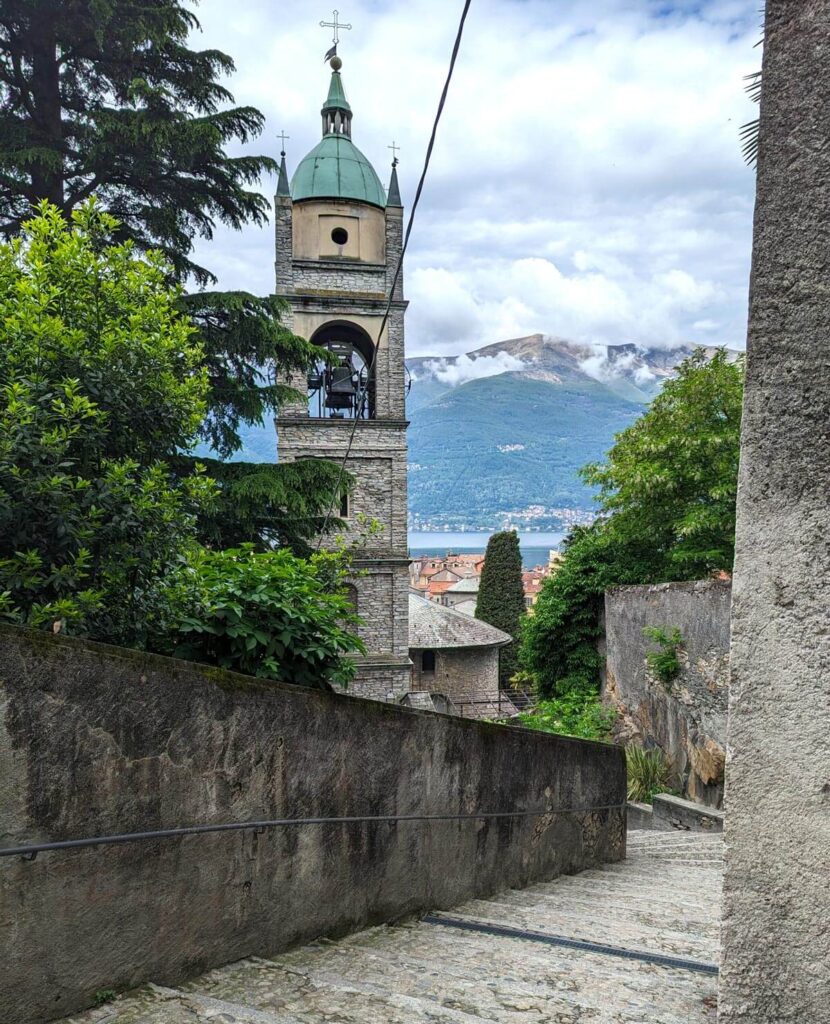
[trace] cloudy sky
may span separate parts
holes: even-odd
[[[537,331],[588,342],[744,344],[754,179],[741,157],[738,131],[757,110],[744,94],[742,78],[760,65],[758,0],[474,0],[406,265],[408,352],[413,355],[462,353],[484,344]],[[354,27],[341,40],[344,83],[354,112],[353,139],[387,181],[393,138],[401,147],[400,181],[406,206],[412,199],[462,5],[458,0],[341,0],[341,19]],[[238,70],[229,83],[238,103],[258,106],[267,117],[267,133],[246,150],[278,155],[277,133],[286,130],[289,172],[320,137],[319,110],[327,91],[328,71],[322,61],[331,33],[318,25],[332,10],[303,0],[203,0],[197,11],[204,30],[194,45],[220,47],[234,57]],[[219,229],[212,242],[200,244],[197,257],[218,275],[221,287],[274,291],[272,225],[236,232]],[[261,189],[272,196],[276,182],[268,180]]]

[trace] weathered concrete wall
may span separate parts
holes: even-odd
[[[730,583],[709,580],[705,581],[614,588],[605,595],[605,643],[606,671],[603,690],[605,701],[618,711],[616,730],[618,740],[662,749],[677,771],[686,797],[718,808],[722,804],[728,698]],[[644,627],[658,627],[669,633],[676,627],[683,636],[683,644],[678,653],[682,668],[678,677],[666,685],[647,666],[646,653],[659,647],[643,635]]]
[[[622,752],[615,748],[283,685],[265,687],[254,680],[181,662],[0,627],[0,846],[190,825],[289,817],[488,812],[624,805],[625,774]],[[268,954],[321,935],[332,935],[566,872],[624,856],[624,810],[483,821],[335,824],[209,835],[39,855],[34,862],[0,857],[0,1022],[17,1024],[59,1016],[89,1002],[97,989],[130,987],[148,978],[165,984],[250,954]]]
[[[830,891],[827,860],[830,843],[830,157],[830,0],[767,0],[760,138],[732,619],[732,639],[725,834],[726,850],[724,949],[720,979],[720,1020],[726,1024],[818,1024],[830,1018]]]

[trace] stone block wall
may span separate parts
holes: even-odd
[[[619,587],[605,593],[605,648],[606,664],[603,699],[619,713],[615,733],[620,741],[662,749],[675,768],[687,798],[718,808],[722,805],[728,699],[729,643],[731,586],[728,582],[709,580],[698,582]],[[684,640],[678,653],[682,668],[678,677],[666,685],[649,670],[646,659],[647,652],[659,648],[642,633],[645,627],[659,627],[669,633],[676,627]]]
[[[413,652],[413,689],[438,692],[456,700],[499,699],[499,647],[481,647],[465,649],[436,649],[435,654],[435,672],[424,675],[421,671],[420,651]]]
[[[383,557],[392,554],[406,554],[408,549],[406,485],[406,423],[397,421],[367,421],[358,421],[355,439],[345,469],[355,477],[350,506],[353,520],[359,512],[379,520],[384,529],[376,537],[368,539],[362,551]],[[281,417],[279,421],[280,461],[290,461],[302,457],[315,457],[340,462],[346,453],[354,423],[349,420],[328,420],[324,431],[313,420],[303,417],[292,419]],[[349,542],[362,540],[365,535],[356,527],[343,534]]]
[[[532,811],[529,817],[432,822],[337,823],[211,834],[41,854],[33,861],[0,856],[0,1019],[5,1024],[36,1024],[90,1004],[97,990],[130,988],[148,980],[170,985],[246,955],[269,955],[322,935],[338,936],[359,928],[623,858],[626,774],[621,750],[614,747],[400,708],[393,705],[260,681],[191,664],[2,626],[0,630],[0,847],[191,825],[291,818]]]

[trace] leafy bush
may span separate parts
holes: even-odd
[[[175,309],[178,292],[167,284],[168,266],[155,254],[139,257],[130,245],[111,242],[118,223],[90,202],[74,213],[71,228],[53,206],[43,203],[20,237],[0,247],[0,616],[17,623],[87,634],[103,640],[141,647],[149,624],[164,605],[165,580],[195,539],[197,514],[211,501],[212,485],[199,473],[185,481],[174,482],[163,458],[193,442],[203,415],[206,380],[190,327]]]
[[[323,553],[304,561],[287,550],[257,552],[252,545],[217,552],[202,550],[196,552],[169,594],[173,610],[166,637],[159,645],[179,657],[211,664],[263,678],[325,689],[331,684],[348,685],[356,666],[345,656],[352,652],[365,653],[364,645],[352,630],[359,622],[347,594],[348,558],[342,553]]]
[[[644,627],[643,632],[646,637],[659,645],[660,650],[647,652],[646,657],[647,664],[660,681],[666,685],[670,684],[680,673],[681,665],[678,656],[678,652],[683,643],[682,635],[679,629],[675,628],[669,633],[658,627]]]
[[[651,803],[655,795],[665,792],[672,792],[674,788],[675,776],[673,767],[660,749],[647,750],[629,745],[626,750],[628,785],[628,799],[633,801]]]
[[[558,699],[543,701],[531,711],[522,713],[517,716],[519,722],[526,727],[536,730],[594,740],[608,740],[616,717],[615,712],[611,709],[604,707],[596,695],[573,692]]]

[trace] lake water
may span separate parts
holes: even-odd
[[[491,533],[455,532],[409,532],[409,549],[412,556],[432,555],[444,557],[448,552],[463,554],[484,552]],[[523,565],[527,569],[547,564],[550,550],[558,548],[565,537],[565,533],[541,532],[518,532]]]

